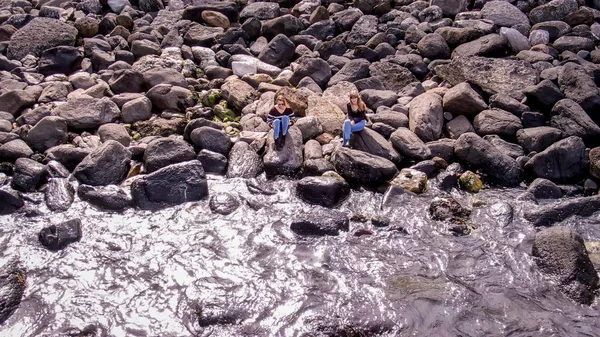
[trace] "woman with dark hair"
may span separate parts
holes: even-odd
[[[289,106],[284,96],[279,94],[276,99],[276,103],[270,111],[267,117],[267,122],[269,126],[273,128],[274,132],[274,139],[277,140],[281,135],[284,136],[286,135],[289,127],[295,122],[295,118],[293,110]]]
[[[357,92],[354,91],[350,93],[350,103],[347,104],[348,115],[348,119],[344,122],[343,129],[343,146],[346,146],[351,137],[351,133],[356,132],[362,131],[364,129],[366,122],[366,111],[367,109],[365,104],[360,97]]]

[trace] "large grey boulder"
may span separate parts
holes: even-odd
[[[580,303],[589,305],[593,303],[599,283],[599,279],[598,274],[589,258],[583,239],[580,235],[571,228],[567,227],[551,227],[536,233],[532,249],[532,254],[535,258],[537,264],[541,271],[549,276],[558,283],[559,289],[572,299]]]
[[[494,134],[506,138],[514,138],[517,131],[522,129],[521,119],[509,112],[498,109],[484,110],[474,118],[473,126],[477,134],[481,136]]]
[[[235,111],[241,112],[244,107],[249,104],[253,102],[256,96],[255,93],[254,88],[245,82],[239,79],[233,79],[226,81],[222,88],[223,97],[227,100],[228,106]]]
[[[508,41],[503,35],[495,34],[489,34],[478,38],[472,41],[457,46],[452,53],[452,58],[479,56],[493,57],[496,56],[504,55],[510,48]]]
[[[44,118],[33,127],[27,134],[27,142],[31,147],[33,149],[42,152],[49,148],[65,143],[68,139],[67,130],[67,123],[63,118],[54,116],[49,116]]]
[[[4,161],[13,162],[20,158],[29,158],[34,152],[23,140],[19,139],[15,139],[0,145],[0,161]]]
[[[12,182],[11,180],[11,187],[22,192],[31,192],[35,190],[46,181],[47,174],[47,170],[46,166],[31,159],[27,158],[18,158],[15,163]]]
[[[344,65],[336,74],[332,76],[327,85],[329,87],[333,86],[339,83],[344,81],[349,82],[354,82],[360,79],[364,78],[369,77],[369,67],[371,64],[365,59],[354,59]]]
[[[431,60],[442,59],[446,59],[450,58],[451,51],[445,39],[441,35],[436,33],[431,33],[433,34],[428,34],[419,41],[417,46],[420,53],[423,57]]]
[[[580,177],[588,171],[589,162],[584,142],[580,137],[572,136],[559,141],[531,158],[525,165],[525,169],[532,173],[537,177],[560,181],[571,181]]]
[[[487,141],[493,146],[502,152],[510,157],[515,159],[519,157],[524,156],[524,150],[520,145],[509,142],[503,139],[497,135],[487,135],[482,138]]]
[[[425,142],[433,141],[439,139],[442,133],[443,121],[443,114],[442,99],[439,95],[431,93],[426,93],[416,97],[410,102],[409,113],[409,129],[416,134],[419,138]]]
[[[28,91],[22,90],[16,90],[12,90],[0,91],[0,106],[2,106],[2,110],[9,113],[14,116],[18,116],[18,114],[25,108],[30,107],[37,101],[34,95]]]
[[[428,159],[432,157],[431,151],[425,144],[418,136],[408,129],[404,127],[399,127],[390,137],[390,141],[395,149],[399,152],[401,156],[411,159],[419,160],[424,160]]]
[[[536,24],[541,22],[552,21],[558,21],[564,19],[568,15],[573,12],[575,12],[579,8],[577,0],[553,0],[549,2],[541,5],[531,10],[529,14],[530,19],[532,24]]]
[[[431,6],[438,6],[442,11],[444,15],[452,17],[459,13],[467,10],[467,6],[470,4],[470,0],[431,0]]]
[[[327,176],[321,176],[319,177],[306,177],[298,181],[296,188],[296,192],[301,199],[309,203],[327,207],[334,207],[348,197],[350,193],[350,186],[343,180],[335,177]]]
[[[486,109],[487,109],[487,105],[481,96],[467,83],[461,83],[449,89],[444,95],[443,100],[443,107],[445,111],[448,111],[456,115],[460,115],[473,116]]]
[[[508,93],[519,91],[528,86],[537,84],[538,78],[538,72],[530,65],[521,60],[499,59],[480,57],[466,57],[462,58],[454,58],[451,63],[438,66],[435,69],[437,74],[454,85],[464,82],[469,82],[480,87],[489,94],[504,93]]]
[[[21,60],[24,57],[29,54],[39,57],[44,51],[53,47],[62,46],[74,46],[78,32],[76,28],[71,25],[55,19],[38,17],[31,21],[12,35],[8,47],[7,56],[11,59]]]
[[[159,138],[149,143],[145,150],[143,159],[146,172],[150,173],[172,164],[194,160],[196,155],[193,149],[186,141],[176,138],[168,137],[166,138]]]
[[[279,11],[280,7],[278,3],[270,2],[256,2],[247,4],[240,12],[240,20],[243,21],[247,19],[252,17],[256,18],[260,20],[267,20],[276,18],[280,13]]]
[[[333,154],[331,160],[337,172],[348,181],[364,184],[377,184],[389,181],[396,175],[398,171],[394,163],[384,158],[360,151],[342,147],[336,150]]]
[[[346,118],[346,115],[338,106],[327,99],[317,95],[313,95],[308,97],[308,106],[306,110],[306,116],[313,116],[317,118],[322,126],[323,132],[329,133],[333,135],[337,135],[341,134],[343,124]]]
[[[464,133],[456,141],[454,150],[457,157],[461,160],[476,168],[479,168],[486,172],[495,183],[506,186],[517,186],[521,181],[521,168],[515,160],[489,144],[488,142],[474,133]]]
[[[397,92],[401,90],[408,85],[418,80],[409,69],[398,64],[387,61],[373,62],[369,67],[370,76],[377,79],[384,85],[385,89]]]
[[[371,15],[365,15],[360,17],[352,27],[351,31],[350,31],[345,40],[346,44],[349,48],[354,48],[360,45],[365,45],[377,32],[378,17]]]
[[[463,115],[459,115],[446,123],[445,130],[446,134],[449,138],[456,139],[461,135],[468,132],[476,132],[472,124],[467,117]]]
[[[511,27],[517,25],[529,25],[529,19],[526,14],[510,3],[505,1],[490,1],[485,3],[481,11],[482,18],[489,20],[498,26]]]
[[[255,178],[263,169],[263,162],[259,155],[253,150],[250,147],[246,142],[237,141],[233,146],[229,154],[227,173],[226,176],[229,178],[234,178],[238,177],[243,178]]]
[[[402,158],[385,138],[375,131],[368,128],[366,128],[361,131],[352,134],[348,145],[353,149],[365,152],[382,157],[396,163],[400,163]]]
[[[301,131],[296,126],[291,126],[286,135],[285,135],[283,139],[277,140],[283,142],[283,145],[279,149],[274,139],[272,130],[268,135],[265,154],[263,158],[264,170],[268,176],[285,175],[292,176],[299,170],[302,165],[303,161],[302,141],[303,139]]]
[[[269,64],[277,66],[282,68],[288,66],[294,55],[295,47],[294,43],[286,36],[282,34],[279,34],[272,39],[267,45],[267,47],[258,55],[258,59]]]
[[[187,202],[200,200],[206,197],[209,192],[205,173],[201,163],[195,159],[191,161],[185,162],[170,165],[152,173],[141,177],[133,182],[131,186],[131,193],[134,204],[141,209],[150,210],[158,209],[180,204]]]
[[[518,142],[526,153],[534,151],[538,153],[544,151],[548,147],[563,138],[563,132],[557,128],[544,126],[539,127],[520,129],[516,134]]]
[[[307,142],[308,140],[313,138],[323,133],[323,127],[320,122],[318,118],[314,116],[309,116],[297,119],[295,126],[302,132],[303,142]]]
[[[194,102],[191,91],[186,88],[170,85],[172,84],[160,84],[151,88],[146,94],[154,106],[159,109],[180,112],[184,112],[186,108],[193,106]]]
[[[73,172],[73,176],[81,183],[94,186],[101,186],[113,184],[120,184],[126,176],[129,170],[132,153],[120,143],[113,140],[109,140],[100,147],[93,151],[79,163]]]
[[[551,112],[552,116],[550,121],[550,125],[562,131],[565,136],[576,136],[581,138],[587,142],[595,142],[600,135],[600,128],[589,116],[578,103],[570,99],[563,99],[556,103]]]
[[[540,199],[558,199],[562,197],[562,192],[560,188],[556,184],[549,180],[541,178],[536,178],[528,187],[527,191],[537,200]]]
[[[116,185],[98,186],[93,186],[81,184],[77,190],[77,194],[81,200],[85,201],[96,207],[105,210],[121,212],[132,205],[132,200],[122,188]]]
[[[562,72],[559,73],[558,83],[566,98],[570,99],[578,103],[583,109],[589,113],[595,113],[600,106],[600,98],[599,91],[594,81],[594,78],[587,73],[586,69],[582,66],[573,62],[569,62],[563,66]]]
[[[80,96],[69,100],[64,104],[59,105],[52,110],[52,115],[60,117],[66,121],[69,128],[76,130],[96,129],[104,124],[110,123],[120,117],[120,111],[117,105],[107,97],[100,99],[90,97]]]
[[[311,58],[307,57],[301,59],[298,65],[294,70],[293,74],[289,80],[292,85],[296,85],[305,77],[311,77],[320,87],[324,87],[332,77],[332,73],[330,65],[324,60],[320,58]]]
[[[221,130],[214,129],[208,126],[203,126],[198,128],[197,128],[192,131],[190,137],[194,145],[207,150],[215,152],[220,153],[226,156],[228,155],[232,145],[230,137]]]

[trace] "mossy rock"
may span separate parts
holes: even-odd
[[[586,242],[585,243],[585,247],[588,253],[589,257],[592,262],[596,267],[596,268],[600,267],[600,242],[596,241],[588,241]]]
[[[460,176],[459,180],[459,184],[462,189],[471,193],[478,193],[482,189],[483,185],[481,180],[478,175],[477,175],[471,171],[466,171]]]
[[[222,93],[221,90],[217,89],[212,89],[202,95],[201,96],[201,101],[203,105],[209,107],[213,107],[218,104],[222,97]]]
[[[214,106],[213,111],[214,111],[216,116],[219,120],[223,122],[227,122],[236,121],[236,117],[238,122],[239,120],[239,116],[237,116],[233,110],[229,109],[221,104],[218,104]]]
[[[424,193],[427,188],[427,175],[419,170],[404,168],[406,169],[402,169],[398,175],[390,184],[393,185],[399,186],[409,191],[416,193]]]

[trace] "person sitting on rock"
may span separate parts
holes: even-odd
[[[295,122],[295,118],[293,110],[289,106],[284,96],[279,94],[276,99],[276,103],[270,111],[267,117],[267,122],[269,126],[273,128],[274,132],[274,139],[277,140],[281,136],[285,136],[287,133],[289,127]]]
[[[351,133],[356,132],[362,131],[364,129],[366,122],[366,111],[367,109],[365,104],[360,97],[357,92],[351,92],[350,96],[350,103],[347,104],[348,118],[344,123],[343,128],[343,146],[346,146],[351,137]]]

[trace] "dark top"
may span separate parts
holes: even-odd
[[[287,108],[281,113],[276,109],[278,108],[274,107],[269,111],[269,113],[267,117],[267,121],[268,125],[273,123],[275,119],[279,119],[283,117],[285,115],[287,115],[292,123],[296,122],[295,121],[295,116],[293,111],[291,108]]]
[[[349,102],[347,105],[348,117],[348,119],[352,120],[356,123],[357,123],[363,120],[366,120],[366,111],[364,110],[360,110],[360,108],[356,110],[352,110],[351,104]]]

